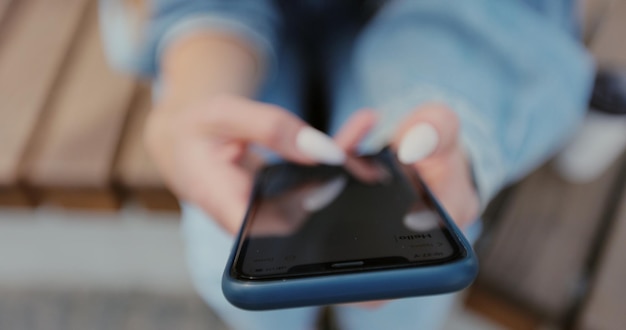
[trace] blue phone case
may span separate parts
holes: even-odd
[[[456,260],[442,264],[420,266],[381,270],[369,270],[355,273],[327,274],[317,276],[256,281],[244,281],[232,277],[231,273],[237,248],[242,238],[243,225],[236,240],[222,279],[222,290],[228,301],[239,308],[250,310],[263,310],[344,303],[361,301],[391,299],[448,293],[460,290],[469,286],[478,274],[478,262],[471,246],[462,233],[438,203],[425,184],[425,190],[435,204],[451,232],[461,245],[460,257]]]

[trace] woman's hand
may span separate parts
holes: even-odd
[[[181,199],[197,205],[210,215],[232,235],[238,230],[243,218],[252,184],[254,168],[259,165],[260,160],[249,151],[250,144],[263,146],[292,161],[307,164],[318,162],[332,164],[344,163],[345,154],[329,137],[314,129],[286,110],[279,107],[249,100],[264,77],[265,61],[248,42],[228,34],[207,30],[180,37],[168,45],[161,58],[161,93],[159,102],[149,118],[145,133],[147,148],[169,188]]]
[[[415,168],[455,222],[462,228],[477,218],[479,210],[479,202],[478,195],[473,183],[469,160],[462,147],[459,138],[459,123],[456,114],[445,106],[434,104],[419,106],[404,119],[392,138],[391,145],[396,152],[400,161]],[[374,125],[376,121],[376,117],[371,110],[362,110],[355,113],[343,127],[335,139],[340,146],[348,152],[352,151]]]
[[[479,198],[473,183],[469,161],[461,145],[459,138],[459,123],[456,114],[446,107],[442,105],[431,104],[422,106],[414,110],[402,123],[397,129],[391,142],[392,148],[396,151],[401,162],[414,167],[437,198],[452,218],[462,229],[471,223],[478,216],[479,208]],[[354,148],[370,128],[374,126],[376,119],[369,110],[362,110],[353,115],[336,138],[339,144],[348,151]],[[389,302],[384,300],[347,304],[361,308],[377,308]]]
[[[463,149],[459,137],[460,126],[456,114],[444,105],[431,104],[422,106],[409,115],[396,132],[392,145],[396,148],[400,161],[413,166],[419,173],[427,185],[460,228],[464,228],[477,218],[480,207],[478,195],[473,182],[468,156]]]
[[[213,217],[228,231],[234,234],[240,227],[249,198],[255,168],[261,161],[248,150],[251,144],[263,146],[292,161],[304,164],[322,163],[331,164],[342,164],[346,155],[329,137],[311,127],[284,109],[276,106],[248,100],[242,97],[219,95],[195,103],[183,104],[165,101],[161,102],[151,115],[148,122],[145,137],[148,150],[169,187],[181,199],[196,204]]]

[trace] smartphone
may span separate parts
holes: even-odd
[[[399,163],[393,153],[386,149],[375,155],[351,158],[344,166],[304,166],[288,163],[271,165],[262,170],[258,176],[245,219],[237,238],[223,276],[222,287],[224,295],[233,305],[250,310],[263,310],[431,295],[457,291],[469,286],[477,275],[478,267],[476,258],[471,246],[431,193],[415,171]]]

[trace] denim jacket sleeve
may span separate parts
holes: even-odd
[[[585,112],[592,81],[593,64],[583,47],[576,38],[573,8],[575,1],[474,0],[470,1],[438,0],[404,1],[398,0],[388,4],[370,25],[357,47],[356,71],[367,95],[369,105],[386,111],[383,121],[368,142],[385,141],[407,112],[426,102],[440,102],[448,105],[458,114],[461,124],[461,138],[472,164],[474,177],[483,206],[505,185],[523,176],[542,162],[559,146],[578,124]]]
[[[273,47],[279,18],[271,0],[155,0],[147,1],[147,20],[140,22],[140,15],[123,0],[99,0],[99,8],[103,39],[108,60],[113,67],[149,78],[158,76],[159,59],[163,50],[172,42],[184,35],[202,30],[215,30],[236,35],[251,43],[261,56],[271,60],[273,56]]]

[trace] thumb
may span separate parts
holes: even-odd
[[[456,114],[447,107],[443,105],[435,104],[423,105],[417,109],[404,120],[393,140],[392,145],[397,148],[399,160],[405,164],[411,164],[425,159],[439,156],[447,153],[455,147],[457,142],[459,130],[459,122]]]

